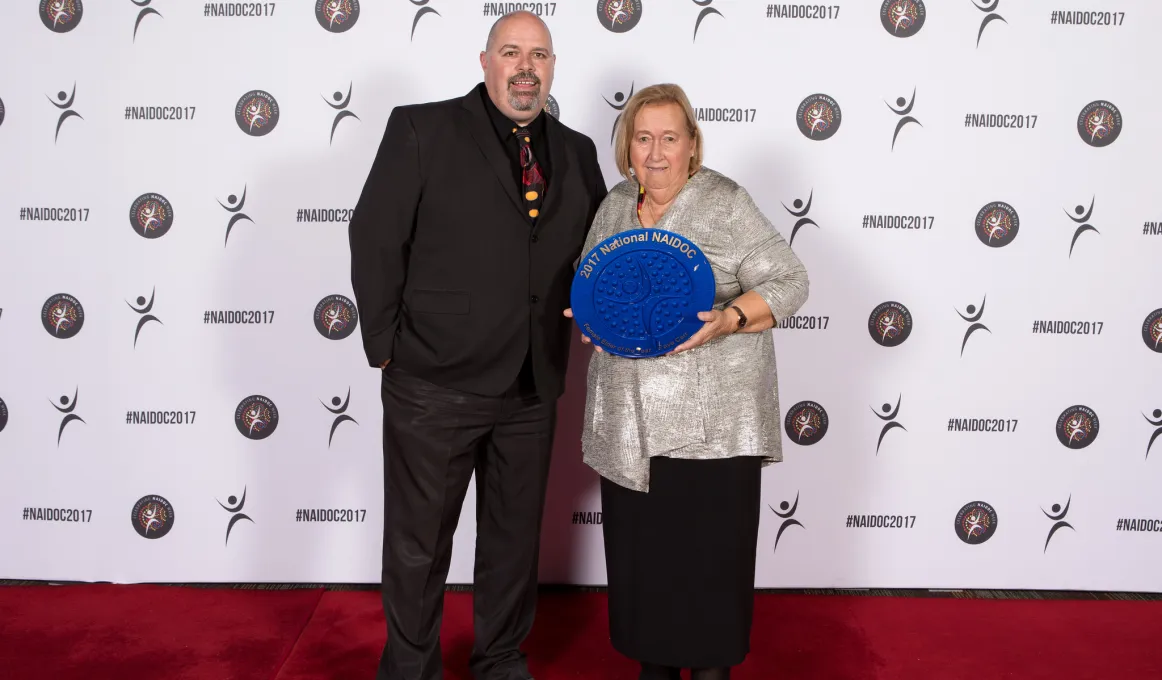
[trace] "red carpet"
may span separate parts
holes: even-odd
[[[90,585],[53,587],[0,587],[0,676],[6,680],[154,680],[372,680],[385,633],[378,592],[260,591],[139,586]],[[832,679],[836,680],[1141,679],[1162,677],[1162,602],[1071,600],[988,600],[778,595],[762,595],[757,600],[751,657],[732,677],[742,680]],[[604,596],[595,594],[550,594],[542,596],[536,628],[527,646],[536,680],[636,680],[636,666],[609,648]],[[443,635],[447,680],[471,680],[464,668],[471,646],[471,595],[451,592],[447,597]]]

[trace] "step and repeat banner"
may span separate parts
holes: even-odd
[[[516,8],[537,12],[551,28],[559,60],[548,113],[595,140],[608,185],[618,182],[610,142],[615,122],[633,91],[668,81],[687,89],[706,137],[706,163],[744,185],[804,262],[811,278],[810,299],[772,334],[778,352],[785,462],[765,468],[757,576],[758,587],[962,587],[1162,590],[1162,280],[1162,61],[1154,39],[1162,29],[1162,6],[1151,0],[835,0],[828,4],[719,0],[564,0],[557,2],[293,0],[206,3],[172,0],[9,0],[0,7],[0,384],[0,578],[130,582],[379,582],[383,501],[379,373],[365,363],[350,286],[347,225],[393,106],[462,96],[482,79],[478,57],[495,18]],[[541,577],[546,583],[605,583],[597,476],[579,461],[587,348],[575,341],[546,509]],[[449,582],[472,582],[475,501],[470,490],[458,530]]]

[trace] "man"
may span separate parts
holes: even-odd
[[[476,472],[477,526],[474,580],[475,641],[470,664],[477,680],[525,680],[531,678],[520,645],[531,629],[535,607],[541,522],[555,422],[555,402],[563,391],[572,327],[562,313],[568,306],[573,271],[594,215],[607,190],[592,140],[543,113],[553,80],[555,57],[548,28],[536,15],[518,11],[495,23],[480,58],[485,80],[462,98],[394,108],[349,226],[353,290],[361,316],[361,334],[369,364],[382,369],[385,491],[382,590],[388,633],[377,680],[428,680],[442,678],[439,636],[443,598],[454,534],[471,475]]]

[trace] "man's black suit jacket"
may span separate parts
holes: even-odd
[[[484,108],[482,83],[465,96],[439,102],[396,107],[389,116],[385,132],[349,225],[352,282],[368,364],[378,366],[387,360],[433,384],[477,394],[498,396],[512,386],[530,349],[537,392],[542,398],[555,399],[563,392],[573,322],[561,314],[569,306],[574,267],[596,211],[607,192],[593,142],[545,113],[548,150],[553,171],[535,227],[527,220],[510,161]]]

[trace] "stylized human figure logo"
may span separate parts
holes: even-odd
[[[885,103],[895,113],[901,117],[896,126],[893,134],[891,148],[894,152],[894,146],[900,132],[907,124],[912,123],[923,126],[916,118],[910,115],[916,100],[916,88],[914,88],[911,99],[909,100],[899,96],[895,101],[895,106]]]
[[[75,102],[76,86],[75,82],[71,93],[67,94],[62,90],[57,93],[55,102],[50,96],[49,100],[54,106],[62,111],[58,119],[54,136],[54,144],[59,139],[59,132],[64,122],[70,118],[74,117],[84,120],[82,116],[72,109]]]
[[[77,398],[79,394],[79,388],[77,388],[72,399],[68,398],[66,394],[59,397],[60,406],[58,406],[50,400],[54,408],[63,414],[65,414],[60,424],[58,431],[58,447],[65,428],[68,424],[75,421],[79,421],[86,424],[80,416],[73,413],[78,403]]]
[[[150,313],[154,305],[156,288],[154,287],[148,302],[144,296],[137,296],[135,305],[126,301],[131,308],[142,317],[137,324],[134,337],[134,349],[140,333],[144,325],[151,321],[164,325],[158,318]]]
[[[998,20],[1007,23],[1003,17],[996,13],[999,4],[999,0],[972,0],[973,5],[987,15],[983,18],[978,31],[978,36],[976,46],[979,47],[980,38],[986,27],[991,23]]]
[[[773,552],[777,551],[777,545],[784,531],[793,526],[798,526],[805,529],[803,524],[793,517],[797,509],[800,494],[796,493],[795,503],[791,504],[784,500],[779,505],[780,510],[776,510],[772,507],[768,506],[770,510],[783,520],[776,535],[776,540],[774,545]]]
[[[1066,213],[1074,223],[1079,225],[1075,230],[1072,238],[1069,253],[1070,259],[1074,247],[1080,235],[1088,231],[1092,231],[1100,234],[1096,228],[1088,223],[1092,216],[1095,200],[1095,196],[1091,198],[1091,203],[1088,210],[1082,205],[1075,206],[1074,211],[1076,217],[1067,210]]]
[[[987,328],[980,320],[983,316],[987,294],[982,300],[979,310],[971,304],[966,307],[967,316],[956,309],[958,315],[964,320],[970,324],[963,338],[960,356],[963,357],[964,349],[970,336],[975,332],[979,330],[983,330],[988,331],[991,335],[991,329]]]
[[[420,19],[427,14],[436,14],[437,16],[441,16],[437,10],[427,5],[432,0],[409,0],[419,8],[414,17],[411,32],[411,40],[414,40],[414,33]]]
[[[151,15],[156,15],[163,18],[159,11],[149,6],[152,0],[131,0],[132,3],[137,6],[143,8],[138,14],[134,27],[133,40],[135,42],[136,35],[138,28],[145,17]]]
[[[882,415],[873,408],[872,411],[877,417],[886,422],[882,429],[877,442],[876,453],[877,456],[884,438],[888,432],[894,429],[900,429],[907,431],[905,427],[895,419],[899,413],[902,400],[902,394],[901,394],[894,409],[889,403],[884,403],[881,408],[884,415]]]
[[[341,120],[350,117],[360,120],[356,114],[347,109],[350,103],[353,83],[349,83],[348,94],[344,97],[340,91],[334,92],[332,96],[335,103],[333,103],[324,96],[324,101],[332,108],[338,111],[333,121],[330,139],[330,143],[333,143],[333,138],[338,125]]]
[[[1154,441],[1162,435],[1162,409],[1154,409],[1152,413],[1153,418],[1144,414],[1143,415],[1147,422],[1155,428],[1151,435],[1147,445],[1146,456],[1147,461]]]
[[[218,201],[220,205],[232,215],[227,225],[224,243],[224,248],[228,241],[229,236],[233,227],[242,220],[253,221],[249,216],[241,212],[245,204],[247,188],[244,184],[244,190],[240,198],[232,194],[228,196],[226,205]]]
[[[1063,520],[1068,512],[1071,501],[1071,495],[1063,509],[1060,504],[1054,504],[1051,508],[1051,512],[1041,511],[1054,523],[1047,536],[1043,551],[1043,555],[1046,551],[1050,540],[1059,529],[1066,528],[1076,531],[1069,523]]]
[[[818,224],[812,219],[806,216],[812,206],[813,197],[813,187],[806,202],[796,198],[792,204],[793,208],[787,207],[785,203],[781,205],[792,215],[798,219],[793,226],[788,246],[793,247],[794,240],[800,228],[807,225],[815,226],[816,228],[820,228]]]
[[[701,23],[707,16],[714,15],[723,16],[719,10],[710,6],[713,0],[692,0],[694,4],[702,8],[698,15],[695,25],[693,41],[696,41],[698,31]]]
[[[340,424],[344,422],[353,422],[358,425],[357,421],[345,413],[350,403],[350,387],[345,399],[336,396],[331,399],[332,407],[323,402],[324,407],[330,412],[336,416],[331,426],[328,441],[328,447],[330,448],[334,433]]]
[[[614,94],[614,103],[603,97],[603,100],[612,108],[619,113],[612,124],[610,142],[613,143],[619,121],[628,102],[627,96],[623,93],[619,91]],[[631,81],[631,86],[628,97],[633,97],[634,85]]]
[[[220,506],[232,515],[227,526],[225,545],[228,545],[230,534],[236,523],[243,520],[249,521],[253,523],[253,519],[241,512],[244,506],[246,498],[246,487],[244,487],[244,491],[240,500],[233,495],[229,496],[227,500],[228,505],[218,502]]]

